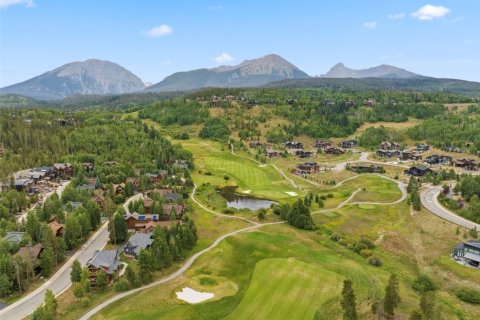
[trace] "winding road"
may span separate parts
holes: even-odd
[[[191,195],[191,200],[208,212],[223,218],[230,218],[242,220],[254,224],[251,226],[230,232],[219,237],[208,247],[196,253],[187,260],[178,270],[171,274],[147,285],[121,293],[105,301],[92,309],[80,318],[80,320],[87,320],[109,305],[121,299],[146,289],[171,281],[186,272],[199,257],[215,248],[222,240],[240,233],[252,230],[265,226],[285,223],[285,221],[266,223],[261,224],[242,217],[231,216],[218,213],[203,206],[194,196],[197,188],[196,184]]]
[[[426,186],[420,190],[420,194],[422,205],[429,211],[433,213],[441,218],[458,225],[466,228],[471,229],[475,228],[480,231],[480,224],[475,223],[464,218],[450,211],[441,205],[438,200],[438,196],[442,190],[442,188],[437,186]]]

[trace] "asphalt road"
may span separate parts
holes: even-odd
[[[94,251],[102,249],[108,241],[108,224],[106,221],[102,226],[81,248],[48,280],[41,286],[27,296],[8,306],[0,311],[0,320],[18,320],[23,319],[33,312],[37,307],[43,303],[45,293],[47,289],[51,290],[56,296],[58,295],[68,288],[71,284],[70,278],[71,266],[74,260],[77,258],[83,267],[92,256]]]
[[[434,187],[430,186],[422,189],[420,192],[421,201],[423,206],[428,210],[441,218],[463,227],[470,229],[476,227],[480,232],[480,225],[459,216],[443,207],[439,202],[437,198],[440,193],[442,189],[439,187]]]

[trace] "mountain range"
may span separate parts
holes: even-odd
[[[60,99],[76,95],[99,95],[122,94],[143,90],[145,86],[141,79],[128,70],[117,64],[107,61],[91,59],[86,61],[69,63],[55,69],[23,82],[9,86],[0,89],[0,94],[15,94],[42,100],[51,100]]]
[[[357,70],[346,67],[343,63],[338,63],[329,70],[326,74],[321,76],[325,78],[392,78],[403,79],[423,77],[421,75],[393,66],[385,64],[370,68],[366,69],[361,69]]]
[[[445,91],[473,96],[480,84],[475,82],[471,82],[449,79],[439,79],[423,76],[391,65],[382,65],[366,69],[357,70],[346,67],[343,63],[339,63],[334,66],[325,74],[316,78],[312,78],[294,65],[276,54],[270,54],[259,58],[245,61],[235,66],[223,66],[209,69],[205,68],[189,71],[174,73],[156,84],[144,83],[140,78],[121,66],[112,62],[94,59],[66,64],[55,69],[23,82],[5,87],[0,89],[0,95],[13,94],[41,100],[56,100],[83,95],[96,96],[120,95],[131,93],[151,92],[164,93],[194,90],[209,87],[319,87],[340,88],[367,88],[371,86],[375,88],[402,89],[425,91]]]

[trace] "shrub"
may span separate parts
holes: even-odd
[[[330,236],[330,240],[337,242],[339,242],[342,238],[342,236],[338,233],[334,233]]]
[[[81,300],[80,305],[83,308],[85,308],[89,306],[91,302],[89,298],[85,298]]]
[[[369,264],[374,266],[379,267],[383,265],[383,263],[379,257],[373,256],[369,258],[368,261]]]
[[[226,208],[222,209],[222,212],[226,214],[234,214],[235,212],[235,210],[231,208]]]
[[[426,275],[422,274],[417,277],[412,285],[412,288],[418,292],[423,293],[436,290],[437,288],[436,284],[435,284],[431,278]]]
[[[223,176],[224,180],[229,180],[230,179],[228,175],[225,175]]]
[[[206,171],[204,174],[205,175],[210,176],[213,174],[209,171]]]
[[[320,198],[318,199],[322,200],[326,200],[326,196],[324,195],[322,195],[318,197]]]
[[[476,290],[472,288],[464,287],[460,287],[456,292],[456,296],[461,300],[468,303],[473,304],[480,304],[480,291]]]
[[[333,194],[329,193],[329,195],[328,193],[326,197],[328,198],[332,198],[335,196]]]
[[[360,252],[360,256],[361,255],[365,258],[369,257],[373,254],[372,253],[370,249],[362,249],[364,250],[360,250],[359,254]]]
[[[129,285],[127,281],[123,279],[122,279],[115,283],[114,287],[115,291],[119,292],[126,291],[129,289]]]
[[[369,249],[373,249],[375,248],[375,244],[369,239],[365,237],[362,237],[360,240],[360,242],[366,245]]]
[[[358,253],[361,253],[359,252],[365,249],[368,249],[368,246],[362,242],[355,242],[353,246],[353,250]]]

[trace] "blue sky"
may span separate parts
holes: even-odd
[[[280,55],[311,75],[325,74],[331,66],[339,62],[354,68],[364,68],[380,64],[391,64],[425,75],[480,81],[480,0],[445,0],[433,1],[387,0],[285,1],[281,0],[207,1],[158,1],[84,0],[80,1],[42,0],[0,0],[0,87],[25,80],[69,62],[95,58],[116,62],[139,76],[142,80],[155,83],[171,73],[205,67],[213,67],[223,64],[235,64],[271,53]]]

